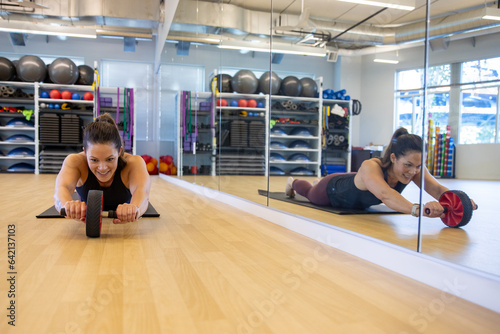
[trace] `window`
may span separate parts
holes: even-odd
[[[413,70],[401,71],[397,73],[396,110],[397,117],[396,118],[397,127],[404,127],[411,133],[422,135],[423,99],[424,73],[423,69],[415,69]],[[429,68],[428,75],[429,88],[428,93],[428,110],[431,118],[435,124],[448,125],[449,101],[449,94],[451,75],[451,65],[443,65]]]
[[[453,123],[452,130],[458,138],[460,144],[500,143],[499,134],[500,120],[498,106],[498,99],[500,92],[500,57],[487,59],[471,61],[458,64],[430,67],[427,76],[428,84],[427,107],[429,119],[433,120],[434,124],[442,128]],[[397,83],[395,96],[396,100],[396,127],[406,127],[410,132],[421,135],[423,90],[424,74],[423,69],[401,71],[396,74]],[[460,66],[460,71],[455,70],[454,74],[460,72],[460,76],[452,77],[452,66]]]
[[[498,101],[500,82],[500,57],[466,62],[462,63],[461,80],[461,88],[460,95],[461,99],[460,110],[460,117],[459,144],[499,143],[497,124],[499,118],[498,109]]]
[[[465,89],[461,90],[460,128],[460,144],[495,143],[496,132],[497,108],[497,98],[499,90],[498,87],[483,88]]]

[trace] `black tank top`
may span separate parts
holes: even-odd
[[[119,204],[130,203],[131,198],[132,196],[130,190],[123,184],[121,177],[121,172],[122,168],[118,167],[115,172],[112,184],[108,187],[102,187],[99,183],[96,177],[92,171],[88,168],[88,177],[84,184],[76,189],[81,201],[87,202],[87,195],[89,190],[103,190],[103,211],[115,210]]]
[[[365,209],[373,205],[381,204],[383,202],[380,200],[368,190],[364,191],[359,189],[355,186],[354,180],[355,174],[341,174],[331,179],[327,186],[327,194],[331,204],[333,207],[349,209]],[[398,182],[394,189],[400,193],[401,193],[407,185],[398,181]],[[384,178],[387,182],[387,174],[384,172]]]

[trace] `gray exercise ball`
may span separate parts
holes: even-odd
[[[47,71],[45,63],[39,57],[31,55],[26,55],[20,58],[16,66],[17,75],[20,80],[27,82],[42,82],[45,78]]]
[[[310,97],[312,98],[317,96],[318,90],[317,84],[313,79],[308,77],[305,77],[299,80],[302,86],[302,91],[301,95],[304,97]]]
[[[90,66],[86,65],[79,65],[78,68],[79,75],[78,79],[76,83],[80,85],[91,85],[94,81],[94,71]]]
[[[215,80],[217,80],[216,88],[219,92],[224,93],[233,93],[232,81],[232,77],[228,74],[219,74],[213,78],[210,82],[210,86],[209,88],[210,92],[212,89],[212,85]]]
[[[0,81],[8,81],[15,77],[16,71],[14,65],[9,59],[2,57],[0,57]]]
[[[300,81],[297,77],[293,76],[287,76],[282,80],[280,88],[280,93],[281,95],[290,96],[300,96],[302,92],[302,86]]]
[[[281,79],[277,74],[273,72],[267,71],[260,76],[258,90],[264,94],[268,94],[277,95],[279,92],[281,84]]]
[[[238,93],[247,94],[253,94],[257,92],[258,86],[258,80],[252,71],[248,70],[239,70],[232,78],[232,89]]]
[[[71,60],[67,58],[58,58],[52,62],[49,66],[49,74],[50,80],[54,83],[59,84],[63,84],[68,85],[75,84],[78,79],[79,73],[78,68],[75,63]]]

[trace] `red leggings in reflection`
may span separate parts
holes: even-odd
[[[334,173],[326,176],[321,179],[317,184],[313,186],[310,182],[304,180],[296,179],[293,182],[292,186],[295,192],[300,195],[305,197],[312,203],[318,205],[329,205],[330,201],[327,195],[327,186],[330,180],[334,177],[339,175],[348,174],[352,173]]]

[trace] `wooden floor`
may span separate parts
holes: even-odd
[[[499,219],[496,211],[498,206],[498,194],[500,194],[500,181],[477,181],[445,179],[439,180],[450,189],[463,190],[480,205],[480,210],[474,211],[471,221],[467,226],[458,229],[448,228],[438,219],[422,218],[422,252],[441,259],[500,276],[500,257],[494,254],[500,254],[500,233],[497,233]],[[411,249],[416,251],[418,240],[418,219],[407,215],[340,215],[274,200],[270,200],[269,205],[274,208],[323,222]],[[267,189],[267,179],[262,176],[222,176],[220,182],[217,177],[201,176],[182,176],[184,180],[216,189],[220,188],[223,191],[267,206],[267,198],[257,194],[257,189]],[[270,191],[278,191],[283,192],[287,177],[272,176],[269,181]],[[411,184],[404,190],[403,195],[413,202],[419,202],[419,188]],[[424,193],[424,202],[430,201],[431,197]],[[311,182],[316,178],[308,178]]]
[[[36,219],[35,215],[51,206],[55,176],[51,175],[0,174],[1,243],[0,250],[4,257],[0,279],[1,333],[280,333],[499,333],[500,315],[327,246],[259,218],[173,185],[155,177],[152,184],[151,202],[160,214],[161,218],[143,218],[137,223],[115,226],[108,221],[104,223],[101,239],[87,239],[83,223],[64,219]],[[7,280],[7,237],[9,225],[15,225],[15,299],[9,299],[7,291],[13,288]],[[16,327],[8,326],[7,309],[11,300],[16,302]]]

